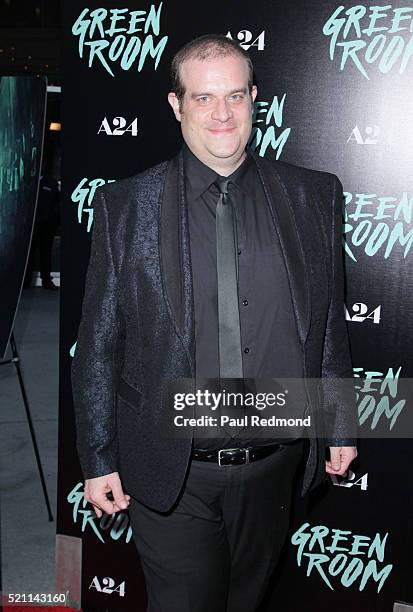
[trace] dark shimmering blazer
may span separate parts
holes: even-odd
[[[184,191],[183,160],[180,154],[171,161],[162,163],[136,176],[107,185],[96,193],[91,252],[76,350],[72,368],[72,382],[77,432],[77,447],[84,477],[88,479],[118,471],[127,492],[154,509],[165,512],[172,507],[182,487],[189,462],[191,439],[173,439],[161,433],[165,414],[171,419],[162,379],[192,378],[195,374],[194,315],[187,212]],[[344,313],[342,249],[341,244],[342,186],[335,175],[310,170],[281,162],[272,163],[254,154],[254,159],[261,179],[285,261],[303,357],[305,378],[325,378],[321,391],[310,386],[308,407],[321,437],[325,435],[327,420],[336,445],[351,444],[354,433],[355,405],[353,394],[343,394],[337,379],[353,377]],[[325,439],[311,439],[303,483],[303,493],[324,479]]]

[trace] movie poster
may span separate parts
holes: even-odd
[[[46,78],[20,76],[0,77],[0,295],[0,359],[4,356],[12,330],[23,282],[30,245],[35,214],[41,165],[45,115],[46,89]]]

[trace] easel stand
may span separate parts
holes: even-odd
[[[54,520],[52,513],[42,466],[32,420],[31,416],[26,392],[20,366],[20,361],[13,332],[12,331],[10,339],[10,344],[12,352],[12,358],[6,360],[0,361],[0,366],[13,363],[16,369],[25,408],[28,423],[32,440],[35,455],[41,482],[49,519],[50,522]]]

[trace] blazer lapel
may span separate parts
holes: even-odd
[[[292,207],[287,190],[273,166],[253,153],[252,156],[255,161],[262,182],[281,247],[287,271],[300,341],[304,344],[308,334],[311,315],[310,290],[308,279],[309,275],[306,265],[303,248]]]
[[[187,352],[193,377],[194,375],[195,351],[194,320],[193,293],[188,218],[184,187],[183,155],[180,153],[168,163],[166,177],[160,205],[160,244],[161,274],[169,312],[173,324]]]

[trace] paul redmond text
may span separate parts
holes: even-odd
[[[256,415],[243,415],[242,417],[232,418],[226,415],[222,415],[219,417],[208,416],[204,415],[197,418],[184,417],[183,415],[178,415],[174,417],[174,425],[177,427],[217,427],[222,426],[237,427],[294,427],[298,426],[303,427],[311,427],[311,415],[304,418],[280,418],[273,416],[267,418]]]

